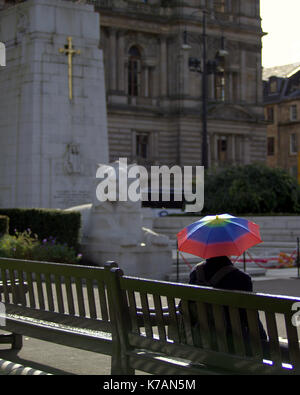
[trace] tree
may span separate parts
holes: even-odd
[[[205,196],[204,211],[213,214],[217,213],[244,214],[273,213],[300,213],[300,188],[296,179],[288,174],[285,170],[277,168],[270,168],[262,164],[252,164],[250,165],[229,167],[219,170],[209,170],[205,175]]]

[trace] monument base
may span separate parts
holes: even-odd
[[[82,243],[82,250],[83,256],[90,262],[102,266],[108,261],[115,261],[123,271],[125,275],[134,276],[151,279],[161,280],[165,280],[172,270],[172,255],[169,247],[150,245],[140,245],[129,247],[113,246],[101,245],[94,243]]]

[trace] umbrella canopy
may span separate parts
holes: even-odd
[[[257,244],[262,242],[259,231],[259,226],[253,222],[227,214],[220,214],[222,215],[206,216],[182,229],[177,235],[178,245],[178,250],[185,252],[204,258],[220,256],[228,256],[232,255],[237,256],[241,255],[244,251]]]

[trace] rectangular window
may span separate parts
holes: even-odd
[[[267,118],[266,120],[270,122],[274,122],[274,108],[272,107],[267,107],[266,114]]]
[[[290,120],[293,121],[297,120],[297,105],[291,105],[290,108]]]
[[[298,152],[297,141],[297,135],[294,133],[290,135],[290,154],[296,154]]]
[[[149,134],[145,133],[140,133],[136,134],[136,155],[138,158],[145,159],[149,159]]]
[[[216,74],[215,75],[215,97],[217,101],[225,101],[225,80],[224,73],[218,73]]]
[[[220,137],[219,137],[217,141],[217,151],[218,161],[222,162],[226,162],[227,158],[227,138],[224,136]]]
[[[272,80],[274,81],[271,81],[269,86],[270,88],[270,93],[277,93],[277,80]]]
[[[239,101],[239,77],[238,73],[232,73],[232,101],[235,102]]]
[[[225,11],[225,0],[214,0],[214,8],[216,12],[219,12],[224,13]]]
[[[297,178],[298,176],[298,167],[296,166],[294,166],[290,168],[289,171],[291,176]]]
[[[275,138],[273,137],[268,137],[267,140],[267,155],[269,156],[273,156],[275,152]]]

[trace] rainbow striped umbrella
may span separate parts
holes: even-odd
[[[245,219],[232,216],[228,214],[222,214],[213,216],[206,216],[182,229],[177,235],[178,245],[178,250],[192,254],[203,258],[207,258],[219,256],[240,256],[244,251],[257,244],[262,242],[259,231],[259,225]]]

